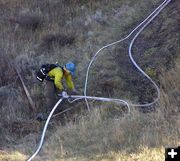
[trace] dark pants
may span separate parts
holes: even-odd
[[[57,101],[61,98],[57,96],[57,92],[58,93],[56,88],[53,82],[51,81],[46,81],[45,91],[46,103],[46,113],[49,114],[52,109],[57,102]],[[69,108],[66,106],[70,106],[64,102],[66,102],[67,101],[63,100],[60,105],[55,111],[54,114],[58,113],[67,108]]]
[[[49,81],[46,81],[45,91],[46,103],[46,112],[48,112],[49,113],[54,106],[58,100],[57,94],[56,93],[56,89],[53,82]]]

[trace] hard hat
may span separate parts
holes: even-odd
[[[68,62],[65,66],[65,68],[69,71],[70,71],[71,74],[74,75],[76,67],[74,63],[70,62]]]

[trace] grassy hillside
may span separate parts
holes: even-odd
[[[45,112],[46,102],[45,93],[45,83],[41,84],[35,80],[35,72],[42,63],[53,63],[57,61],[61,64],[65,63],[69,60],[74,61],[77,65],[77,71],[74,81],[79,94],[83,93],[84,84],[87,67],[92,57],[97,50],[104,45],[120,39],[125,36],[162,2],[161,0],[139,0],[135,1],[129,0],[93,0],[89,1],[83,0],[46,0],[42,1],[36,0],[27,1],[19,0],[0,0],[0,65],[1,69],[0,90],[0,161],[16,161],[24,160],[33,152],[39,141],[44,122],[37,122],[34,118],[38,112]],[[90,113],[86,111],[86,107],[83,101],[72,104],[64,103],[63,107],[75,107],[67,115],[59,116],[51,121],[47,134],[44,145],[40,154],[35,160],[52,161],[69,161],[73,160],[86,161],[102,160],[103,161],[139,161],[137,160],[146,161],[159,161],[164,160],[164,147],[180,145],[180,96],[180,78],[178,74],[180,71],[179,45],[178,16],[179,5],[177,0],[173,0],[163,11],[142,33],[137,40],[133,48],[133,54],[137,62],[157,83],[161,90],[161,97],[157,105],[150,107],[151,112],[146,112],[149,110],[131,107],[132,109],[130,114],[124,114],[121,106],[111,103],[90,102],[92,109]],[[118,98],[124,99],[134,103],[143,103],[152,101],[156,95],[154,88],[132,65],[128,56],[128,47],[131,37],[128,40],[102,51],[96,61],[92,66],[90,73],[88,88],[88,95]],[[34,112],[32,110],[18,75],[15,69],[17,69],[22,77],[33,101],[35,108]]]

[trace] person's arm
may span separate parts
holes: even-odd
[[[75,90],[73,80],[72,82],[72,78],[70,74],[69,74],[65,76],[66,82],[68,89],[73,90],[71,91]]]
[[[64,88],[61,82],[62,79],[62,75],[60,74],[55,74],[54,83],[56,87],[59,91],[62,91]]]

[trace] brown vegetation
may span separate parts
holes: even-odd
[[[19,135],[21,137],[25,136],[30,133],[34,133],[34,132],[38,133],[40,129],[40,123],[38,121],[34,120],[33,121],[29,121],[29,122],[26,121],[22,122],[24,121],[17,122],[17,121],[12,123],[10,126],[11,126],[10,131],[12,133],[15,135]]]
[[[75,36],[71,35],[65,35],[57,33],[58,34],[49,34],[45,35],[42,39],[42,43],[41,45],[42,47],[46,47],[48,49],[52,48],[54,44],[61,46],[69,45],[73,44],[74,40],[75,40]]]
[[[10,18],[10,22],[12,22],[19,25],[21,27],[27,29],[32,29],[30,30],[35,31],[37,28],[42,26],[43,22],[42,16],[41,18],[39,15],[30,13],[25,13],[23,14],[22,14],[14,18]]]
[[[57,61],[61,64],[63,64],[70,60],[74,61],[77,65],[77,72],[74,81],[79,94],[83,93],[85,77],[87,66],[95,52],[103,45],[119,39],[128,33],[160,3],[160,0],[145,1],[143,0],[134,1],[116,0],[111,1],[105,0],[92,1],[82,0],[39,1],[33,0],[29,1],[17,0],[2,0],[0,3],[0,12],[2,16],[0,28],[0,66],[2,71],[0,74],[0,150],[0,160],[17,161],[23,160],[33,152],[37,144],[42,129],[43,123],[39,123],[33,120],[37,113],[29,111],[29,103],[13,66],[17,67],[27,89],[34,103],[37,108],[37,112],[41,112],[45,113],[45,104],[44,85],[37,82],[35,78],[35,72],[42,63],[53,63]],[[177,1],[173,1],[163,11],[138,38],[133,49],[133,55],[140,66],[157,82],[161,89],[161,98],[158,104],[148,113],[142,113],[137,109],[132,108],[130,115],[125,114],[123,107],[112,103],[90,102],[92,109],[91,113],[87,113],[84,102],[69,104],[66,101],[64,107],[73,107],[73,110],[63,117],[59,116],[51,121],[47,133],[44,146],[40,154],[36,159],[45,161],[100,160],[108,161],[113,160],[131,161],[136,160],[147,161],[147,154],[149,158],[156,157],[153,161],[160,161],[164,155],[164,146],[178,146],[180,139],[180,121],[179,117],[180,111],[180,102],[179,98],[180,85],[178,72],[180,72],[178,55],[179,51],[178,18],[178,8]],[[88,86],[88,95],[101,96],[126,99],[136,103],[151,102],[157,94],[151,84],[134,68],[129,60],[127,53],[127,49],[130,38],[127,41],[102,51],[90,70],[90,74]],[[9,16],[11,22],[3,20],[9,20]],[[63,126],[61,123],[63,118]]]

